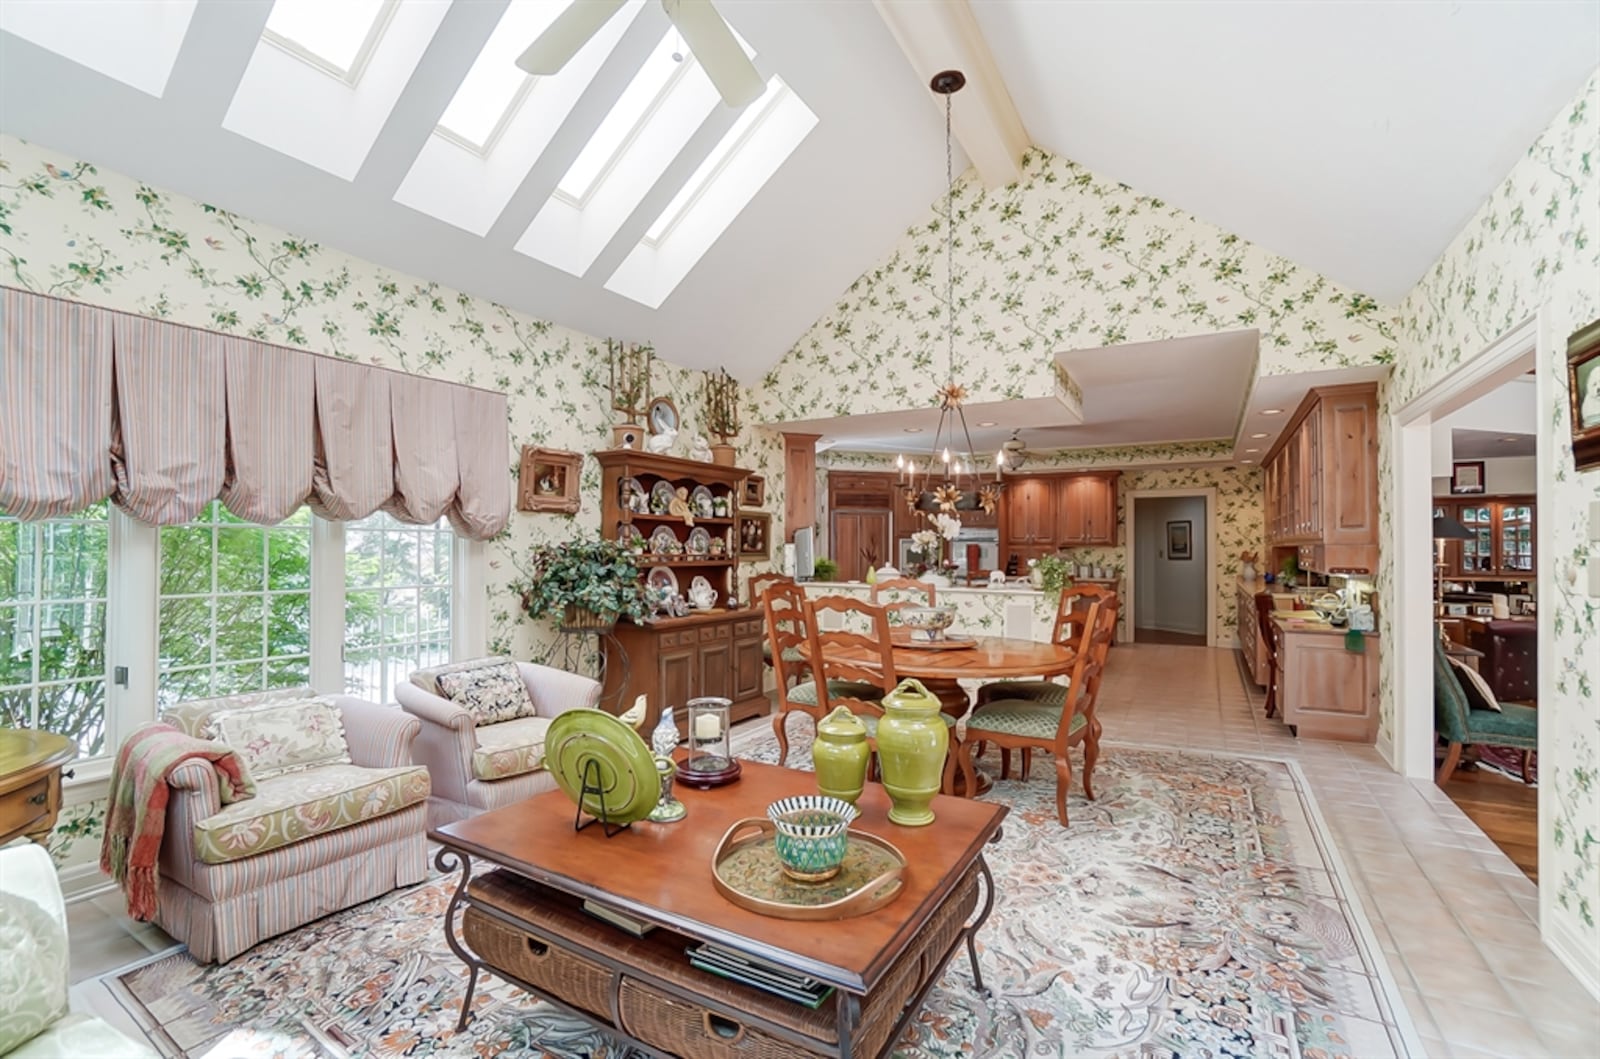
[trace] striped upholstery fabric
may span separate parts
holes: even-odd
[[[448,673],[454,673],[511,662],[509,656],[497,655],[475,659],[449,663],[417,670],[411,673],[409,679],[411,683],[433,695],[444,697],[438,686],[438,676]]]
[[[390,373],[352,362],[315,357],[316,438],[310,507],[325,518],[342,521],[363,519],[377,510],[394,493]]]
[[[0,292],[0,442],[0,512],[28,521],[73,514],[112,495],[114,484],[110,455],[112,446],[112,333],[109,319],[98,310],[71,302],[7,288]]]
[[[115,503],[134,517],[152,526],[178,525],[194,519],[223,488],[226,460],[225,443],[227,419],[223,357],[213,335],[157,320],[118,313],[113,324],[117,410],[113,446],[113,461],[116,478]]]
[[[454,409],[454,436],[459,484],[455,499],[448,511],[450,522],[459,534],[475,540],[488,540],[503,530],[509,521],[511,506],[511,480],[507,470],[511,449],[509,434],[507,400],[504,395],[455,386],[452,390]]]
[[[289,703],[318,698],[317,693],[308,686],[302,686],[202,699],[190,700],[176,704],[161,711],[158,719],[179,728],[195,738],[207,739],[210,717],[217,711],[239,709],[265,705]]]
[[[312,490],[314,395],[314,358],[302,352],[246,339],[228,337],[221,340],[225,362],[229,468],[219,497],[230,512],[247,521],[264,524],[280,523],[305,504]]]
[[[383,509],[402,521],[415,524],[432,524],[450,510],[459,488],[459,473],[455,442],[454,398],[451,389],[417,377],[397,375],[391,379],[391,408],[394,451],[394,492]],[[504,474],[509,463],[509,453],[501,453],[501,470]]]

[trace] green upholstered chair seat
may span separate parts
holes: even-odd
[[[1437,733],[1451,743],[1496,745],[1529,750],[1537,749],[1538,712],[1536,708],[1514,703],[1500,703],[1501,712],[1471,708],[1456,675],[1450,668],[1442,644],[1435,642],[1435,712]]]
[[[1048,741],[1056,737],[1061,719],[1061,707],[1026,700],[1007,699],[990,702],[970,716],[966,727],[968,740],[981,739],[985,732]],[[1087,722],[1083,714],[1076,714],[1071,719],[1070,732],[1078,732]]]
[[[798,665],[804,661],[804,656],[799,647],[785,648],[782,654],[783,661],[787,664]],[[769,666],[772,662],[772,650],[770,641],[763,644],[763,660]]]
[[[1016,700],[1031,701],[1051,705],[1058,709],[1066,704],[1067,685],[1050,681],[1003,681],[982,686],[980,708],[987,708],[988,703],[1001,700]]]
[[[870,683],[838,680],[833,680],[828,682],[828,694],[830,699],[853,698],[869,701],[877,701],[882,699],[885,693],[883,689]],[[818,706],[817,688],[814,681],[807,681],[796,685],[788,690],[785,696],[790,703],[809,706]]]
[[[869,739],[876,739],[878,723],[880,719],[877,715],[863,714],[858,716],[866,728]],[[945,724],[947,728],[952,728],[956,723],[956,719],[947,714],[940,713],[940,718]]]

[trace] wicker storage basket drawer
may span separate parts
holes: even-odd
[[[468,907],[462,917],[462,933],[465,941],[484,962],[608,1021],[610,1016],[611,971],[555,944],[548,944],[475,908]]]
[[[648,1045],[684,1059],[788,1059],[806,1053],[802,1048],[735,1019],[714,1014],[706,1008],[666,994],[625,974],[622,979],[620,1001],[622,1030]]]

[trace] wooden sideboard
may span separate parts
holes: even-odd
[[[26,729],[0,729],[0,846],[22,835],[43,845],[54,826],[61,806],[62,767],[76,756],[77,746],[73,740],[58,734]]]
[[[1300,569],[1327,573],[1375,574],[1378,565],[1377,412],[1376,385],[1371,383],[1313,389],[1309,392],[1263,461],[1266,542],[1280,556],[1293,546]]]

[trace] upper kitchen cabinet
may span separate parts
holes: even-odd
[[[1532,497],[1480,498],[1467,501],[1435,499],[1435,511],[1453,516],[1473,535],[1471,539],[1448,541],[1445,550],[1445,569],[1452,578],[1466,580],[1530,580],[1535,574],[1535,507]]]
[[[1377,570],[1378,513],[1377,466],[1377,406],[1376,383],[1314,389],[1309,392],[1263,462],[1267,539],[1270,547],[1296,546],[1300,567],[1325,573],[1354,572],[1370,574]]]
[[[1088,474],[1068,476],[1058,481],[1056,526],[1059,546],[1066,548],[1084,545],[1115,545],[1117,532],[1117,472],[1106,474]]]
[[[1050,478],[1037,477],[1010,480],[1003,493],[1006,513],[1006,537],[1008,544],[1018,548],[1034,549],[1040,546],[1054,551],[1056,536],[1056,508],[1054,484]]]

